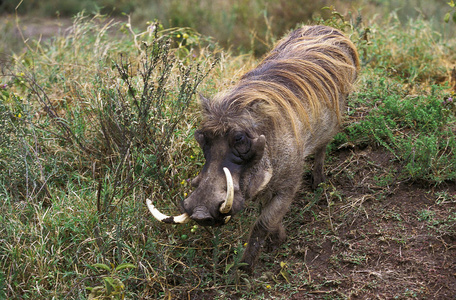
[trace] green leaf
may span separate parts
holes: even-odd
[[[107,283],[112,287],[116,286],[115,285],[115,279],[111,277],[105,277],[103,278],[106,283]]]
[[[100,263],[95,263],[97,264],[94,264],[91,266],[99,269],[103,269],[109,272],[111,271],[111,269],[108,265]]]
[[[453,22],[455,22],[456,24],[456,13],[453,13],[453,18],[452,16]]]
[[[444,18],[444,22],[447,23],[449,22],[450,17],[450,13],[449,12],[445,14]]]
[[[452,1],[448,2],[448,5],[451,7],[455,7],[456,6],[456,2],[455,4],[454,0],[450,0]]]
[[[132,269],[136,268],[136,266],[130,263],[125,263],[118,265],[115,270],[118,271],[128,268],[132,268]]]
[[[88,300],[91,300],[100,299],[99,297],[103,295],[105,292],[105,288],[102,286],[97,286],[93,288],[92,288],[88,297]]]
[[[234,263],[230,263],[232,264],[227,264],[225,268],[225,274],[227,274],[230,269],[236,264]]]
[[[116,289],[115,288],[114,279],[110,277],[106,277],[104,278],[103,278],[105,282],[106,294],[107,295],[111,295],[112,291]]]

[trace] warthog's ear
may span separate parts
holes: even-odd
[[[210,101],[209,99],[205,97],[200,93],[199,96],[200,102],[200,106],[204,113],[209,113],[210,109]]]
[[[260,135],[259,137],[252,140],[251,143],[251,148],[249,152],[251,152],[252,158],[253,159],[251,163],[258,163],[262,158],[263,157],[266,143],[266,140],[264,135]]]
[[[201,130],[196,130],[194,134],[194,136],[196,140],[200,146],[202,148],[203,148],[205,143],[205,139],[204,135]]]

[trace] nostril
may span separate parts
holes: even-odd
[[[203,226],[210,226],[215,224],[215,220],[214,219],[206,208],[198,207],[200,208],[195,209],[193,213],[190,217],[191,219],[195,221],[199,224]]]

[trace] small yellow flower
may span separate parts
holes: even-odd
[[[20,113],[16,116],[19,118],[21,118],[21,114]]]
[[[247,247],[248,243],[244,243],[244,245],[242,246]]]
[[[179,34],[177,34],[176,37],[179,38],[182,36]]]
[[[271,285],[267,284],[269,285],[266,285],[267,290],[268,289],[271,289]]]
[[[190,36],[189,35],[185,33],[184,35],[183,33],[183,38],[186,39]]]
[[[184,193],[184,197],[187,197],[188,194],[186,193]]]
[[[181,183],[181,185],[184,185],[185,184],[185,180],[182,180]]]
[[[194,159],[194,156],[192,155],[189,157],[192,159]]]

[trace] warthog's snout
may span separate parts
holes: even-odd
[[[163,214],[155,208],[151,201],[147,198],[147,204],[150,211],[156,219],[162,222],[172,224],[186,223],[190,220],[193,220],[203,226],[219,226],[227,223],[231,218],[231,213],[233,205],[235,188],[234,188],[232,176],[228,168],[224,167],[223,170],[226,180],[226,195],[224,200],[215,205],[207,205],[215,202],[213,201],[200,203],[201,198],[200,197],[204,195],[205,188],[199,187],[199,191],[182,202],[182,207],[185,212],[184,214],[177,216],[168,216]],[[194,203],[198,203],[195,207]]]
[[[209,210],[204,206],[199,206],[194,209],[194,210],[190,218],[195,221],[200,225],[205,226],[211,226],[215,225],[215,221],[214,217],[210,214]]]

